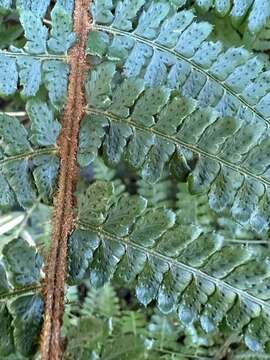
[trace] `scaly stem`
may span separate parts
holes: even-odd
[[[69,54],[69,60],[70,70],[67,101],[62,120],[62,130],[58,142],[60,157],[60,169],[58,183],[58,191],[54,200],[54,213],[52,231],[51,248],[47,264],[45,284],[44,292],[45,296],[45,312],[41,343],[41,356],[42,360],[57,360],[61,358],[61,339],[60,334],[62,318],[64,306],[64,294],[66,267],[67,243],[68,237],[72,230],[74,221],[74,198],[73,193],[76,185],[77,177],[77,171],[76,158],[78,143],[79,125],[83,115],[85,106],[84,89],[84,81],[87,70],[86,55],[85,50],[88,32],[90,28],[90,19],[89,10],[90,0],[75,0],[75,7],[73,15],[73,30],[76,34],[77,38],[77,43],[71,50]]]

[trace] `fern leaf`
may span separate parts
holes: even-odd
[[[228,0],[216,0],[218,1],[210,0],[195,0],[195,3],[200,10],[204,11],[208,11],[210,7],[214,7],[216,12],[220,16],[224,16],[229,13],[231,17],[232,22],[235,26],[239,26],[245,19],[247,15],[247,27],[250,33],[258,33],[263,27],[266,23],[270,16],[270,8],[268,0],[233,0],[233,5],[231,8],[231,2]]]
[[[21,359],[30,358],[37,350],[43,317],[43,300],[40,291],[42,278],[43,260],[35,244],[41,242],[38,238],[41,232],[45,238],[45,226],[42,217],[47,219],[45,207],[36,203],[33,207],[26,212],[15,212],[8,215],[3,215],[0,220],[1,257],[0,264],[0,330],[1,334],[0,345],[0,357],[7,359]],[[34,238],[35,242],[31,239]]]
[[[148,210],[144,199],[135,195],[127,197],[125,194],[109,208],[105,221],[96,223],[96,216],[85,216],[82,212],[78,222],[78,227],[70,238],[69,249],[69,259],[70,281],[77,281],[87,276],[90,270],[90,281],[92,285],[99,286],[113,277],[125,282],[135,281],[138,300],[145,305],[156,299],[159,309],[166,313],[177,310],[180,320],[188,325],[199,320],[204,331],[211,332],[224,318],[232,331],[244,331],[247,346],[254,351],[263,348],[269,333],[269,298],[268,283],[270,271],[267,257],[259,259],[252,249],[236,246],[227,246],[223,241],[222,235],[213,232],[203,233],[189,226],[189,231],[181,224],[176,224],[174,212],[164,209]],[[97,182],[90,187],[94,193],[103,185],[105,194],[111,188],[111,184]],[[90,210],[100,206],[101,200],[96,203],[92,200],[88,204]],[[76,244],[82,244],[82,238],[85,245],[82,253]]]
[[[47,235],[41,233],[45,227],[40,226],[39,202],[51,205],[55,191],[61,153],[60,195],[54,203],[61,205],[54,222],[51,269],[46,275],[47,294],[45,323],[58,337],[61,317],[62,296],[49,296],[64,292],[66,240],[72,230],[68,245],[68,282],[75,285],[87,279],[92,287],[99,287],[111,279],[123,284],[133,284],[138,301],[146,306],[154,302],[164,314],[176,313],[187,334],[193,331],[194,341],[208,346],[208,339],[214,339],[217,329],[224,335],[230,332],[241,334],[249,350],[261,353],[269,347],[270,325],[270,281],[269,250],[267,246],[269,226],[269,159],[270,89],[269,64],[260,57],[242,47],[214,41],[213,26],[207,19],[197,20],[192,3],[205,12],[212,8],[227,21],[229,12],[234,26],[243,28],[245,41],[259,39],[269,21],[270,9],[267,0],[232,1],[138,0],[94,0],[92,6],[93,20],[86,50],[85,44],[88,14],[84,1],[82,22],[72,21],[73,1],[0,0],[0,20],[4,19],[4,31],[11,19],[16,21],[5,41],[0,39],[0,96],[5,107],[0,115],[0,206],[4,215],[0,220],[1,247],[0,264],[0,357],[31,357],[36,352],[43,318],[43,300],[40,291],[43,280],[43,259],[37,249]],[[73,357],[109,357],[116,346],[114,357],[151,358],[150,339],[144,335],[145,317],[129,312],[123,314],[115,293],[109,287],[89,294],[79,320],[73,313],[73,324],[77,327],[69,337],[68,352]],[[70,98],[73,115],[67,110],[63,119],[64,130],[58,141],[61,128],[59,118],[66,101],[70,62],[72,69]],[[85,83],[87,106],[75,96],[81,94],[86,52],[90,61],[89,74]],[[166,193],[170,182],[187,182],[193,201],[182,185],[178,196]],[[75,157],[77,153],[79,166],[87,168],[80,173],[75,202],[72,193],[75,185]],[[81,348],[77,354],[76,335],[84,336],[88,328],[92,331],[94,344],[82,339]],[[165,334],[158,329],[152,343],[159,343],[153,356],[159,354]],[[80,39],[70,59],[68,52],[76,39],[72,30],[73,25]],[[81,123],[78,152],[76,142],[80,116],[76,113],[86,113]],[[42,343],[45,349],[52,340],[49,336]],[[51,307],[49,302],[56,297],[58,305]],[[167,321],[162,321],[162,327],[171,331]],[[188,343],[183,344],[183,355],[190,348]],[[74,170],[71,177],[66,177],[69,166]],[[201,331],[211,335],[199,340]],[[176,354],[171,354],[160,353],[164,359]],[[193,349],[190,354],[196,357],[198,353]],[[76,51],[81,57],[75,61]],[[114,169],[107,172],[106,165]],[[258,240],[258,246],[250,246]],[[6,214],[12,208],[15,212]]]
[[[46,42],[48,34],[48,30],[42,23],[41,19],[36,16],[30,11],[22,11],[20,16],[20,20],[25,32],[25,36],[27,40],[26,44],[25,44],[24,48],[27,53],[36,54],[41,54],[46,52]]]
[[[196,224],[196,223],[204,228],[212,229],[214,227],[211,227],[218,217],[210,209],[208,204],[208,200],[206,195],[191,195],[188,190],[188,187],[186,183],[182,183],[178,185],[177,199],[176,210],[177,216],[177,220],[179,217],[181,224]]]
[[[60,126],[59,122],[54,119],[53,113],[46,104],[41,101],[37,100],[29,100],[26,105],[26,110],[28,114],[31,121],[31,127],[32,135],[30,140],[33,145],[44,146],[51,146],[55,145],[58,136],[60,131]],[[46,129],[46,134],[44,130],[44,129]]]
[[[145,328],[146,326],[145,315],[142,313],[144,312],[127,310],[122,312],[121,321],[121,332],[124,334],[132,334],[136,336],[145,334],[146,330]]]
[[[51,37],[48,41],[48,45],[49,49],[55,53],[64,53],[74,44],[75,40],[75,35],[72,31],[72,20],[70,16],[64,8],[60,6],[55,6],[51,13],[52,20],[52,24]]]
[[[224,237],[224,240],[227,244],[236,243],[240,245],[258,245],[262,244],[268,246],[269,241],[267,234],[262,234],[260,237],[258,233],[249,230],[245,227],[233,220],[226,212],[221,216],[213,212],[209,207],[207,197],[206,195],[191,195],[188,191],[188,187],[186,183],[183,183],[178,186],[179,190],[177,194],[176,213],[176,221],[177,223],[189,225],[196,224],[206,232],[211,231],[214,229],[218,229],[219,233]]]
[[[0,3],[0,7],[1,9],[5,9],[6,10],[10,8],[11,4],[12,1],[10,0],[1,0]]]
[[[108,56],[124,61],[124,73],[128,76],[138,75],[141,70],[142,66],[146,66],[145,73],[146,82],[151,85],[155,85],[168,82],[183,87],[183,93],[193,97],[200,93],[199,99],[201,105],[214,105],[222,114],[227,116],[231,114],[225,100],[232,98],[230,102],[236,102],[243,106],[247,106],[252,111],[256,110],[263,116],[265,115],[259,105],[253,109],[255,100],[260,100],[267,93],[263,90],[259,95],[257,80],[254,85],[252,80],[259,76],[263,81],[262,64],[248,52],[241,49],[230,49],[224,53],[221,44],[208,42],[207,38],[213,27],[206,22],[195,22],[192,11],[182,11],[172,15],[168,15],[170,9],[169,4],[160,3],[151,5],[151,1],[146,1],[149,8],[138,20],[137,16],[132,17],[138,21],[138,27],[126,30],[112,24],[99,27],[105,32],[112,33],[113,37],[108,50]],[[197,77],[200,83],[198,89],[193,87],[195,93],[189,92],[192,82]],[[214,88],[217,93],[218,99],[206,99],[207,91],[211,93]],[[158,23],[150,21],[156,21],[155,12],[159,10],[161,18]],[[248,90],[254,89],[254,95],[248,96]],[[226,99],[219,99],[221,91]],[[88,36],[98,36],[94,31]],[[99,29],[98,20],[94,28]],[[173,67],[167,75],[169,66]],[[179,73],[182,68],[182,79]],[[158,67],[161,74],[157,75]],[[242,78],[240,73],[246,73]],[[162,27],[159,32],[159,23]],[[153,29],[151,33],[149,29]]]
[[[33,354],[36,350],[41,329],[42,322],[43,308],[43,298],[39,295],[27,295],[29,296],[24,296],[17,299],[10,304],[10,311],[13,319],[12,323],[14,327],[14,343],[17,350],[22,354],[27,356]]]
[[[256,51],[268,51],[270,48],[270,23],[269,20],[265,28],[260,32],[258,36],[255,40],[253,46]]]
[[[117,298],[115,290],[110,286],[106,286],[99,289],[94,289],[89,293],[85,299],[84,304],[82,311],[85,315],[91,311],[93,313],[104,319],[114,319],[115,323],[118,320],[120,309],[119,299]]]
[[[10,51],[4,50],[0,50],[0,61],[1,65],[0,76],[0,96],[9,96],[15,93],[18,87],[18,81],[23,87],[21,94],[25,97],[31,97],[36,95],[43,83],[49,92],[49,98],[57,109],[62,109],[66,98],[68,75],[68,66],[65,62],[66,51],[72,46],[75,40],[75,36],[72,32],[71,14],[65,8],[58,4],[52,9],[52,25],[50,35],[47,28],[42,22],[41,16],[43,3],[46,9],[48,4],[40,2],[27,4],[24,0],[20,5],[17,3],[20,13],[20,21],[24,31],[26,43],[23,48],[18,48],[10,45]]]
[[[42,18],[45,16],[47,11],[50,4],[50,0],[17,0],[13,2],[14,3],[16,3],[16,9],[20,12],[25,10],[30,11],[37,16]],[[65,9],[69,14],[72,12],[73,8],[73,0],[57,0],[56,3],[61,7]],[[0,3],[0,8],[12,10],[12,1],[10,0],[1,0]]]
[[[41,276],[41,268],[43,264],[42,258],[37,252],[37,250],[20,237],[18,237],[7,244],[3,247],[2,258],[0,265],[0,327],[1,335],[0,348],[1,356],[6,356],[17,351],[24,356],[28,356],[34,353],[36,350],[39,334],[41,329],[43,309],[43,301],[37,291],[40,286]]]
[[[33,285],[38,284],[40,280],[40,273],[42,262],[41,257],[36,253],[35,249],[28,246],[22,239],[18,238],[8,243],[4,248],[2,253],[5,264],[8,271],[13,275],[9,277],[10,283],[15,287],[19,287]],[[29,267],[26,269],[24,268],[25,264],[29,264]]]
[[[41,1],[35,0],[16,0],[16,7],[19,11],[24,10],[30,11],[39,17],[44,17],[48,8],[50,1],[48,0],[39,0]]]
[[[74,6],[74,0],[57,0],[57,4],[63,8],[70,14],[72,14]]]
[[[99,299],[102,298],[101,303],[119,303],[120,298],[117,298],[111,285],[108,285],[100,289],[96,290],[86,284],[88,289],[88,293],[81,307],[73,303],[67,306],[64,327],[64,333],[67,337],[68,343],[64,357],[68,359],[74,359],[78,358],[83,359],[97,354],[101,357],[105,352],[107,355],[107,347],[121,342],[125,344],[130,342],[130,339],[137,340],[141,343],[140,350],[144,352],[144,358],[151,359],[162,358],[187,359],[191,358],[202,359],[212,357],[224,339],[215,335],[206,335],[193,326],[185,329],[177,322],[174,316],[165,316],[157,312],[153,314],[151,308],[147,313],[139,311],[130,310],[130,305],[124,302],[116,314],[112,312],[109,319],[98,311],[90,311],[99,306]],[[68,289],[68,297],[71,301],[74,300],[74,286]],[[124,358],[127,354],[124,354],[116,352],[117,357]],[[89,307],[89,312],[85,311],[85,306]],[[90,299],[89,305],[84,303]],[[112,292],[114,294],[112,299],[111,297]],[[128,353],[129,359],[131,354]]]
[[[181,326],[176,327],[172,320],[169,316],[163,316],[158,314],[154,314],[151,318],[151,320],[148,326],[150,332],[149,334],[153,343],[153,347],[161,350],[165,348],[170,348],[177,352],[177,348],[176,346],[177,340],[181,335]]]
[[[94,160],[93,165],[93,170],[95,179],[98,180],[113,181],[116,175],[116,170],[108,167],[104,162],[102,158],[98,157]]]
[[[92,13],[97,20],[101,23],[109,23],[113,20],[113,16],[111,11],[113,8],[113,4],[112,0],[100,0],[102,1],[95,2],[93,3],[92,8]]]
[[[90,152],[84,159],[84,165],[90,163],[97,150],[93,150],[93,144],[98,146],[102,141],[105,155],[109,164],[114,165],[124,158],[150,183],[156,182],[162,175],[165,164],[170,163],[171,168],[181,180],[188,177],[191,191],[195,193],[208,192],[210,206],[219,213],[230,207],[233,216],[240,223],[251,226],[257,231],[267,230],[269,217],[267,208],[269,187],[268,171],[269,115],[268,71],[264,70],[264,64],[250,53],[242,48],[232,48],[224,52],[220,43],[207,42],[207,38],[211,31],[211,26],[207,22],[195,22],[193,12],[183,10],[172,15],[169,3],[146,1],[145,10],[140,8],[141,16],[133,16],[134,23],[138,23],[137,28],[122,29],[113,25],[113,21],[107,25],[94,25],[95,29],[104,31],[93,34],[92,50],[97,43],[94,56],[101,50],[100,43],[109,32],[112,36],[106,54],[90,74],[86,87],[88,94],[88,120],[92,123],[87,125],[87,117],[83,120],[80,137],[87,140],[81,142],[79,154]],[[91,125],[98,129],[96,134],[91,133],[91,141],[89,129]],[[116,60],[106,62],[106,58]]]
[[[142,196],[148,200],[148,206],[153,206],[154,208],[161,207],[174,208],[175,197],[174,195],[175,187],[173,181],[169,178],[165,178],[156,183],[154,189],[152,185],[141,179],[137,181],[138,193]]]
[[[10,207],[14,204],[15,196],[20,205],[25,208],[32,205],[36,197],[40,195],[46,202],[50,202],[53,194],[59,163],[58,158],[55,154],[56,150],[55,143],[60,131],[60,124],[54,118],[53,111],[49,108],[47,104],[37,100],[30,100],[27,104],[27,110],[32,122],[31,129],[28,133],[26,129],[16,118],[5,115],[0,115],[0,131],[2,142],[0,145],[2,151],[0,163],[1,179],[1,191],[3,191],[1,198],[1,206]],[[33,161],[30,165],[30,160]]]
[[[139,338],[132,335],[126,335],[121,337],[110,340],[105,345],[102,355],[105,357],[103,358],[108,358],[114,351],[114,355],[118,358],[120,358],[124,356],[128,356],[128,359],[133,360],[143,360],[145,357],[145,352],[142,339]]]
[[[90,156],[84,156],[84,165],[91,161],[97,150],[91,153],[91,145],[101,143],[104,136],[104,151],[110,165],[117,164],[123,156],[132,166],[140,171],[144,179],[151,183],[156,182],[162,175],[165,164],[170,162],[172,170],[181,178],[188,176],[191,191],[197,193],[209,191],[209,201],[212,208],[219,212],[229,207],[236,220],[244,224],[250,223],[257,230],[263,230],[268,227],[268,218],[266,204],[268,197],[268,178],[260,175],[267,169],[267,156],[260,158],[261,164],[257,161],[259,154],[266,154],[267,148],[267,138],[263,139],[258,145],[251,134],[251,126],[240,125],[234,117],[221,118],[209,109],[198,110],[189,100],[179,95],[170,99],[166,87],[144,90],[129,117],[120,116],[108,111],[89,110],[96,117],[86,117],[82,122],[80,139],[87,139],[80,146],[80,154],[90,152]],[[90,135],[96,139],[88,147],[89,135],[87,122],[98,127],[97,133]],[[245,161],[243,165],[236,157],[236,146],[240,153],[241,142],[246,145],[241,150]],[[159,112],[162,102],[165,106],[154,122],[153,115]],[[169,112],[171,120],[168,127],[163,119],[167,118]],[[149,115],[142,112],[145,107],[149,110]],[[108,122],[104,127],[104,116]],[[111,130],[105,135],[106,127]],[[246,149],[250,149],[248,156],[246,156]],[[103,136],[99,136],[104,128]]]
[[[199,0],[194,0],[195,7],[199,14],[204,14],[208,12],[213,9],[215,14],[219,17],[230,17],[231,22],[233,26],[241,31],[244,29],[246,35],[251,36],[258,35],[259,32],[263,30],[269,20],[270,16],[270,6],[267,0]],[[184,3],[188,2],[185,0]]]
[[[48,8],[50,1],[48,0],[39,0],[41,1],[35,0],[16,0],[16,8],[18,11],[22,11],[26,10],[32,12],[39,17],[44,17]],[[11,5],[14,5],[15,1],[13,2],[10,0],[1,0],[0,3],[0,8],[7,10],[13,10]]]
[[[16,91],[17,87],[18,75],[16,65],[16,63],[13,58],[9,58],[1,54],[0,59],[0,95],[8,95],[12,94]],[[7,74],[6,69],[10,69],[9,70]],[[24,84],[24,80],[22,80],[23,82]],[[8,74],[9,76],[6,75]]]

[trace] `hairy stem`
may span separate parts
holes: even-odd
[[[87,69],[85,48],[87,39],[87,35],[90,28],[90,21],[89,8],[90,0],[75,0],[75,7],[73,15],[73,30],[76,34],[77,38],[77,43],[72,49],[69,55],[70,70],[67,102],[62,119],[62,130],[58,142],[61,163],[58,182],[58,191],[54,200],[54,214],[52,232],[51,248],[47,264],[44,294],[45,292],[45,311],[43,328],[41,342],[41,356],[42,360],[57,360],[61,358],[61,339],[60,334],[64,303],[64,293],[66,266],[67,240],[69,235],[72,230],[74,221],[74,200],[73,193],[76,185],[77,175],[76,157],[78,142],[79,124],[84,112],[85,103],[84,94],[84,80]]]

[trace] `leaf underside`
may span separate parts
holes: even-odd
[[[269,345],[270,331],[270,275],[268,241],[269,222],[270,172],[270,75],[269,64],[265,59],[242,46],[236,47],[214,40],[217,36],[206,16],[217,16],[230,22],[242,37],[258,41],[268,25],[270,12],[268,1],[170,0],[94,0],[91,6],[93,22],[86,47],[90,68],[85,84],[87,106],[81,122],[77,160],[81,168],[76,196],[77,200],[75,228],[69,240],[68,255],[68,283],[79,285],[87,279],[92,287],[99,287],[111,280],[134,289],[138,299],[144,306],[154,303],[163,314],[176,313],[181,324],[188,329],[196,324],[207,334],[226,331],[242,335],[248,348],[257,353],[265,351]],[[58,139],[61,130],[60,119],[66,101],[69,70],[68,51],[76,41],[72,28],[73,1],[58,0],[55,4],[48,1],[0,0],[0,53],[0,95],[4,111],[0,113],[0,203],[1,215],[23,212],[23,221],[11,237],[4,234],[8,227],[0,224],[1,251],[0,268],[0,355],[20,354],[29,358],[36,352],[43,316],[43,300],[40,294],[44,268],[39,240],[23,231],[39,202],[51,206],[56,192],[59,168]],[[8,36],[4,36],[11,17],[14,21]],[[129,180],[120,178],[126,170]]]
[[[244,48],[223,48],[222,43],[211,41],[212,25],[196,18],[193,11],[182,9],[183,2],[153,1],[95,1],[92,7],[94,18],[93,30],[89,35],[87,51],[92,64],[86,84],[88,106],[81,125],[78,161],[81,167],[88,167],[100,153],[107,165],[114,168],[124,161],[147,183],[155,187],[167,171],[179,181],[188,181],[190,193],[207,196],[210,207],[218,214],[228,214],[242,226],[266,238],[269,225],[269,112],[269,72],[263,61]],[[76,284],[86,277],[93,286],[100,286],[110,279],[135,286],[137,298],[144,306],[155,300],[160,310],[166,313],[176,311],[180,320],[187,325],[198,321],[205,332],[211,332],[217,327],[228,327],[234,332],[244,334],[245,343],[253,351],[262,352],[269,338],[269,265],[267,252],[263,255],[254,247],[228,243],[224,232],[203,228],[191,222],[187,225],[181,215],[161,206],[154,211],[143,197],[113,194],[114,183],[97,182],[79,195],[77,227],[69,241],[69,281]]]
[[[269,120],[269,72],[255,55],[242,48],[233,48],[223,51],[221,43],[207,40],[213,28],[207,23],[197,21],[191,11],[184,10],[174,13],[168,2],[148,2],[138,20],[137,16],[143,2],[134,2],[134,8],[116,7],[114,19],[110,15],[99,23],[99,18],[95,19],[94,30],[89,36],[89,52],[98,63],[89,75],[86,85],[88,97],[88,115],[82,120],[78,161],[83,166],[89,164],[96,155],[97,149],[101,147],[108,164],[113,166],[123,159],[139,172],[144,180],[154,184],[161,177],[164,167],[169,163],[172,172],[181,180],[188,180],[191,193],[207,193],[211,208],[219,213],[230,208],[231,215],[239,222],[260,232],[267,232],[269,221]],[[133,29],[133,23],[137,23],[137,27]]]
[[[1,101],[0,124],[0,243],[0,358],[30,358],[37,352],[43,319],[44,303],[41,293],[44,266],[41,254],[47,244],[47,234],[43,233],[46,226],[41,221],[48,222],[47,213],[42,219],[44,212],[38,210],[40,203],[51,205],[55,193],[59,166],[57,139],[61,131],[60,118],[66,99],[69,68],[67,61],[67,51],[75,43],[75,36],[72,30],[72,22],[73,0],[58,1],[54,4],[47,0],[18,0],[13,2],[4,0],[0,2],[0,93]],[[50,16],[50,25],[44,17]]]
[[[267,256],[261,256],[252,248],[226,243],[222,232],[207,232],[197,224],[185,224],[179,215],[168,209],[160,208],[153,211],[147,207],[147,200],[141,196],[122,194],[116,198],[112,196],[114,189],[111,183],[104,181],[98,181],[87,189],[79,199],[77,228],[71,236],[69,244],[69,282],[78,283],[88,277],[92,286],[99,287],[112,278],[125,284],[131,284],[135,286],[137,298],[142,304],[147,305],[155,299],[161,311],[166,314],[176,310],[180,320],[188,326],[198,320],[204,331],[211,332],[224,321],[234,332],[244,332],[246,344],[254,351],[261,351],[269,338],[270,282],[270,270]]]

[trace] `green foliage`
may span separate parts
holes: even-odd
[[[72,31],[72,20],[70,16],[65,9],[60,6],[54,8],[51,14],[52,20],[52,24],[51,37],[48,41],[48,46],[51,51],[57,53],[65,53],[71,46],[75,41],[75,35]]]
[[[53,111],[49,108],[47,104],[37,100],[30,100],[25,107],[32,122],[30,131],[27,131],[23,125],[16,118],[5,115],[0,115],[0,127],[2,143],[0,145],[2,151],[0,159],[1,179],[1,186],[2,192],[0,198],[0,205],[3,207],[10,207],[14,205],[16,199],[21,206],[25,208],[30,207],[35,200],[38,194],[44,201],[49,202],[52,197],[59,164],[57,156],[55,154],[55,143],[60,130],[60,125],[54,118]],[[32,174],[29,174],[30,170]]]
[[[36,249],[20,237],[11,241],[3,247],[3,262],[0,263],[0,329],[1,333],[0,350],[1,356],[7,356],[15,351],[17,351],[23,355],[28,356],[35,352],[38,342],[39,334],[41,329],[43,308],[43,299],[37,292],[36,294],[41,278],[41,272],[42,260]]]
[[[0,93],[1,101],[0,126],[0,282],[0,359],[30,359],[37,352],[43,318],[44,301],[41,292],[41,283],[44,277],[43,255],[47,256],[50,231],[50,209],[46,204],[50,205],[55,191],[59,165],[58,152],[56,143],[61,129],[58,119],[66,98],[67,79],[69,70],[66,61],[66,53],[75,40],[72,30],[71,14],[72,2],[57,2],[51,12],[51,26],[46,26],[43,18],[52,6],[51,1],[24,1],[18,0],[14,2],[0,2],[0,32]]]
[[[48,0],[17,0],[13,1],[9,0],[1,0],[0,3],[0,9],[7,10],[14,10],[12,6],[13,5],[15,5],[16,9],[20,11],[18,12],[25,10],[30,11],[39,17],[43,18],[45,16],[49,6],[50,6],[50,1]],[[56,3],[60,6],[70,14],[72,12],[73,8],[73,0],[56,0]]]
[[[36,203],[33,207],[26,212],[15,212],[0,216],[0,246],[1,250],[0,271],[0,330],[1,334],[0,349],[1,359],[13,359],[24,359],[35,353],[37,349],[42,322],[43,310],[43,300],[39,292],[41,286],[43,261],[40,248],[45,246],[45,240],[48,244],[49,231],[47,222],[48,220],[48,209],[43,205]]]
[[[204,11],[208,11],[212,7],[214,7],[215,11],[218,15],[222,17],[229,13],[230,13],[231,21],[236,27],[240,25],[245,19],[247,16],[247,27],[250,33],[258,33],[263,27],[266,23],[270,16],[270,9],[269,2],[264,0],[250,0],[246,1],[240,0],[233,0],[233,6],[231,7],[231,0],[195,0],[195,4],[199,10]]]
[[[222,43],[206,41],[212,29],[210,23],[195,21],[193,12],[184,10],[172,15],[169,4],[161,2],[150,5],[145,13],[137,20],[138,24],[136,28],[125,25],[93,25],[99,32],[94,35],[99,38],[96,49],[92,41],[93,55],[97,55],[100,49],[100,43],[108,31],[111,35],[106,53],[92,71],[86,84],[86,89],[88,96],[88,115],[83,119],[81,129],[81,144],[79,152],[85,155],[83,165],[91,162],[96,153],[94,148],[86,158],[86,149],[90,150],[93,145],[102,146],[104,156],[110,166],[115,166],[123,157],[147,182],[154,183],[162,176],[164,167],[169,163],[171,170],[181,180],[188,180],[191,192],[196,193],[207,192],[211,208],[217,212],[221,212],[229,208],[233,217],[243,225],[250,226],[258,232],[267,230],[269,217],[268,202],[269,183],[268,178],[269,111],[268,74],[263,62],[243,48],[231,48],[222,53]],[[90,138],[88,121],[98,130]],[[154,15],[159,11],[159,17]]]
[[[7,214],[1,214],[0,219],[0,246],[1,250],[0,271],[0,331],[1,335],[0,346],[0,358],[7,359],[25,359],[31,358],[37,349],[42,322],[43,312],[43,300],[40,294],[41,281],[43,277],[43,256],[40,254],[45,254],[43,248],[47,245],[49,236],[49,211],[48,207],[37,202],[27,212],[19,211],[10,212]]]
[[[250,46],[254,48],[258,47],[258,40],[265,31],[269,22],[270,16],[270,3],[266,0],[195,0],[193,1],[195,9],[200,15],[204,14],[213,13],[216,18],[224,18],[232,24],[232,33],[234,28],[235,29],[244,35],[243,41],[245,45]],[[263,43],[261,43],[261,50],[265,50]],[[187,0],[183,1],[187,4]],[[230,33],[226,35],[230,37]]]
[[[42,254],[46,254],[46,251],[49,245],[50,233],[51,229],[50,223],[51,211],[52,209],[48,206],[40,203],[38,198],[37,202],[33,204],[33,206],[25,211],[14,211],[0,214],[0,252],[2,252],[3,247],[12,240],[17,238],[19,236],[30,244],[36,244]]]
[[[25,44],[21,49],[11,45],[9,50],[4,49],[0,51],[0,62],[1,66],[0,75],[0,95],[5,96],[10,96],[16,92],[19,84],[24,87],[21,93],[23,97],[31,97],[36,95],[43,84],[48,91],[49,97],[52,103],[57,109],[61,109],[65,103],[68,72],[68,67],[64,60],[67,51],[75,41],[75,37],[72,31],[71,15],[62,5],[56,4],[51,13],[52,20],[50,32],[42,22],[41,18],[49,5],[49,1],[38,1],[32,2],[18,1],[17,4],[20,14],[19,20],[24,31]]]
[[[74,228],[68,242],[68,258],[67,281],[69,285],[63,331],[66,359],[221,359],[228,355],[233,358],[262,358],[270,354],[270,275],[269,258],[270,180],[269,176],[270,136],[270,72],[268,54],[262,52],[269,48],[270,4],[265,0],[93,0],[91,7],[92,23],[86,50],[90,67],[85,82],[86,101],[85,114],[81,122],[77,155],[78,174]],[[56,192],[60,164],[59,149],[60,120],[66,103],[69,68],[69,51],[76,40],[72,28],[73,1],[0,0],[0,327],[0,358],[15,359],[33,358],[36,354],[43,317],[43,301],[40,290],[45,270],[43,260],[48,254],[53,199]],[[118,297],[108,281],[114,282],[119,294],[128,286],[131,291],[131,304]],[[148,309],[138,310],[133,294]]]
[[[65,54],[70,46],[74,43],[74,35],[71,31],[71,21],[70,6],[66,4],[56,4],[51,13],[52,23],[50,31],[42,22],[42,18],[45,14],[49,5],[49,1],[16,1],[16,7],[19,12],[19,20],[24,31],[24,46],[20,48],[10,45],[8,49],[0,49],[0,95],[7,96],[16,95],[18,88],[22,88],[21,95],[24,101],[30,98],[25,104],[26,116],[31,120],[31,126],[25,126],[7,112],[0,114],[0,133],[1,137],[0,150],[1,193],[0,200],[1,207],[10,208],[17,203],[24,208],[32,206],[36,198],[42,199],[45,203],[50,203],[54,192],[59,165],[58,157],[56,155],[56,141],[60,131],[60,125],[56,119],[59,110],[63,106],[66,96],[68,69],[64,55],[54,55],[59,54]]]
[[[78,305],[78,293],[74,287],[69,288],[67,294],[67,300],[71,303],[66,308],[64,319],[63,334],[66,338],[67,342],[67,347],[64,355],[64,359],[87,359],[91,358],[102,359],[115,358],[120,360],[127,359],[154,359],[158,358],[167,359],[188,359],[193,356],[199,359],[204,359],[204,355],[214,354],[218,349],[218,345],[223,341],[216,336],[212,338],[206,335],[200,336],[195,328],[185,333],[184,329],[176,320],[173,316],[165,316],[150,310],[148,314],[135,310],[130,309],[130,305],[126,303],[120,308],[119,299],[116,295],[115,291],[112,287],[108,285],[98,290],[89,289],[82,305]],[[181,345],[178,341],[183,336],[185,345]],[[195,339],[200,341],[203,346],[196,344]],[[104,308],[108,310],[104,314]]]
[[[70,281],[76,282],[88,277],[92,286],[100,286],[113,277],[126,284],[135,283],[136,295],[141,304],[147,305],[155,299],[160,310],[166,314],[176,310],[179,318],[186,326],[198,320],[205,332],[211,332],[224,321],[234,332],[244,332],[246,345],[254,351],[262,350],[269,337],[268,314],[269,314],[268,291],[269,270],[268,255],[261,255],[251,248],[235,245],[229,245],[224,242],[224,237],[218,232],[203,232],[199,225],[181,223],[181,217],[176,220],[176,215],[170,210],[162,208],[153,211],[147,208],[147,201],[140,196],[123,194],[116,200],[111,194],[113,190],[111,183],[95,182],[83,196],[84,202],[79,202],[78,215],[79,213],[78,227],[71,236],[69,246],[69,271]]]

